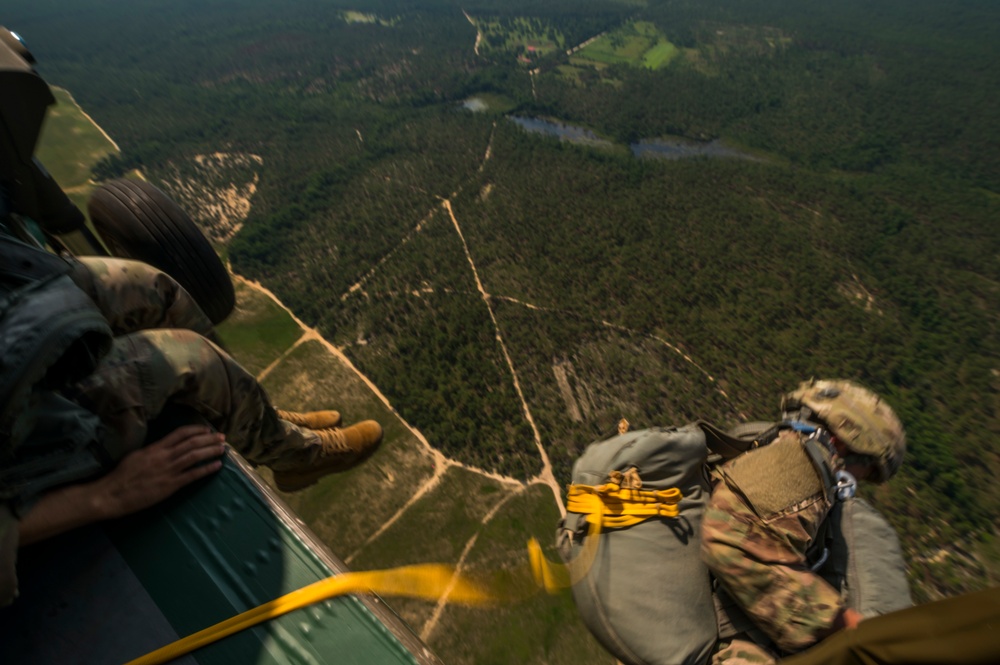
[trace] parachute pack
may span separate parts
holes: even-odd
[[[628,432],[590,445],[574,464],[566,516],[559,526],[556,539],[561,557],[568,563],[578,557],[587,545],[588,523],[596,512],[579,497],[601,494],[605,519],[590,569],[571,588],[582,619],[600,643],[626,665],[698,665],[708,661],[719,638],[755,629],[722,590],[715,591],[709,570],[700,559],[700,522],[711,492],[710,469],[749,450],[769,437],[739,438],[725,434],[705,422],[673,428],[657,428]],[[892,529],[876,511],[860,499],[838,501],[816,543],[822,562],[816,571],[845,595],[848,604],[869,617],[911,605],[900,547]],[[636,508],[659,494],[680,490],[677,517],[667,518]],[[834,473],[828,468],[816,468],[819,478],[833,493]],[[621,521],[629,512],[650,516]],[[808,457],[819,465],[821,456],[814,451]]]

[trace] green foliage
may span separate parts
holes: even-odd
[[[995,111],[1000,83],[996,3],[883,0],[879,3],[763,0],[538,3],[371,0],[346,8],[310,0],[282,4],[245,0],[238,15],[221,3],[87,2],[70,12],[54,0],[16,0],[4,20],[27,36],[47,78],[68,87],[125,150],[97,169],[102,176],[137,166],[156,173],[196,156],[221,151],[260,155],[263,161],[251,215],[229,249],[234,268],[266,283],[302,318],[335,340],[432,444],[460,460],[520,477],[536,474],[541,463],[490,314],[492,308],[534,419],[562,482],[574,452],[625,416],[640,426],[707,416],[724,422],[776,416],[778,395],[809,375],[851,377],[886,395],[908,426],[910,450],[901,476],[872,495],[900,529],[922,597],[984,585],[996,558],[983,557],[983,574],[961,554],[938,554],[991,536],[1000,507],[998,450],[1000,266],[1000,151]],[[582,149],[527,134],[500,118],[457,111],[457,103],[479,92],[504,96],[519,115],[541,115],[581,124],[623,143],[664,135],[725,139],[775,157],[764,164],[704,159],[665,163]],[[564,49],[632,21],[648,22],[681,52],[668,66],[653,70],[620,64],[570,69]],[[532,25],[562,47],[539,59],[531,76],[508,53],[472,53],[476,31],[461,11],[502,24]],[[460,238],[439,200],[450,200],[490,302],[480,295]],[[391,26],[343,21],[346,9],[398,20]]]
[[[578,52],[571,60],[576,64],[623,64],[651,69],[657,69],[668,64],[672,58],[679,54],[675,46],[669,42],[661,31],[650,22],[636,21],[627,24],[601,37]]]
[[[487,663],[517,665],[524,663],[571,665],[582,662],[611,664],[615,660],[602,649],[580,620],[569,590],[552,596],[538,592],[517,605],[506,607],[473,608],[449,605],[442,614],[440,623],[428,641],[432,648],[448,663]],[[553,524],[559,516],[547,487],[534,485],[506,502],[487,524],[482,527],[466,561],[466,570],[471,577],[495,578],[499,571],[523,588],[527,573],[525,543],[531,538],[539,538],[549,559],[557,562],[558,556],[551,547],[546,547]]]
[[[476,26],[481,36],[480,53],[487,53],[491,51],[511,52],[530,59],[545,55],[565,46],[565,37],[548,23],[536,18],[520,17],[509,18],[503,17],[491,19],[485,18],[476,20]]]

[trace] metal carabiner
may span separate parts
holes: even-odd
[[[838,470],[835,474],[836,485],[835,488],[835,495],[838,500],[843,501],[854,497],[857,492],[858,481],[852,474],[844,470]]]

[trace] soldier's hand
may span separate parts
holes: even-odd
[[[128,454],[113,471],[94,483],[99,509],[104,518],[118,517],[139,511],[162,501],[184,486],[218,471],[221,467],[220,457],[224,451],[224,434],[213,432],[203,425],[181,427],[157,442]]]
[[[844,628],[851,629],[856,628],[864,618],[861,613],[851,608],[846,608],[843,613]]]
[[[856,628],[864,618],[861,613],[851,608],[847,607],[842,610],[837,616],[831,628],[819,637],[824,638],[838,631],[846,629],[852,629]]]

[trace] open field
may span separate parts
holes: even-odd
[[[514,570],[526,572],[526,542],[534,536],[548,547],[559,514],[548,487],[498,479],[464,468],[432,451],[371,391],[361,378],[318,340],[310,338],[278,303],[241,280],[237,280],[237,310],[218,331],[234,356],[260,377],[275,405],[300,410],[335,408],[344,413],[345,423],[370,418],[380,421],[387,433],[379,451],[361,467],[325,479],[302,491],[282,496],[329,548],[357,570],[387,568],[415,563],[438,562],[459,565],[476,576]],[[390,599],[391,605],[447,663],[611,663],[580,621],[568,591],[553,597],[540,594],[520,603],[485,609],[460,608],[412,600]],[[272,476],[263,466],[257,470],[270,483]]]
[[[668,64],[679,54],[679,50],[674,44],[665,41],[661,41],[643,54],[643,65],[650,69],[657,69]]]
[[[339,557],[347,558],[407,501],[432,474],[433,461],[406,427],[374,396],[354,373],[332,356],[315,340],[297,346],[263,381],[275,404],[286,409],[303,410],[331,408],[341,411],[345,424],[373,418],[384,426],[385,434],[383,444],[374,456],[363,465],[346,473],[327,477],[308,489],[286,497],[289,503]]]
[[[86,212],[86,202],[93,187],[90,180],[92,167],[105,156],[118,152],[118,148],[76,103],[68,91],[54,87],[52,89],[57,101],[56,105],[50,107],[41,134],[36,152],[37,157],[80,209]]]
[[[447,606],[432,633],[425,636],[431,647],[448,663],[502,664],[543,663],[554,665],[578,663],[614,663],[614,659],[604,651],[579,620],[570,593],[566,591],[553,596],[540,593],[514,605],[486,608]],[[481,530],[465,561],[466,570],[472,575],[490,575],[502,570],[523,580],[526,541],[535,536],[546,550],[546,557],[555,560],[557,556],[547,547],[552,541],[558,513],[546,488],[536,485],[527,488],[506,502]]]
[[[511,19],[494,19],[478,18],[473,21],[482,36],[481,51],[506,51],[521,54],[530,59],[546,55],[554,51],[565,47],[565,37],[556,29],[542,19],[523,17],[518,17]]]
[[[302,331],[290,316],[269,298],[252,290],[245,282],[235,281],[236,308],[227,320],[218,327],[218,332],[230,349],[238,354],[241,364],[252,373],[257,374],[262,371],[302,336]]]
[[[637,21],[628,24],[601,37],[575,54],[571,61],[574,64],[588,65],[599,68],[613,64],[623,64],[651,69],[657,69],[668,65],[679,53],[677,47],[667,40],[665,35],[650,22]]]

